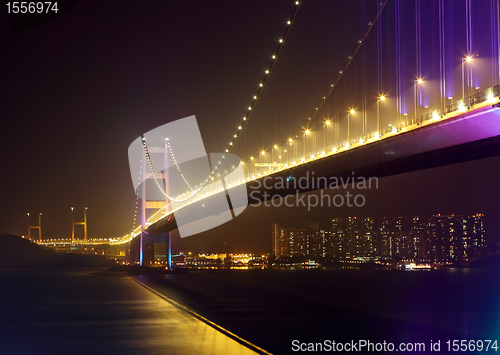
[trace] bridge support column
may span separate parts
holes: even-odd
[[[143,137],[143,145],[141,173],[141,195],[141,232],[139,244],[139,262],[141,266],[150,266],[150,264],[155,264],[155,244],[163,244],[163,246],[157,245],[157,250],[163,259],[166,250],[166,262],[169,268],[171,267],[170,232],[168,236],[168,243],[166,234],[147,233],[146,230],[148,226],[147,219],[147,212],[151,210],[164,210],[169,207],[169,202],[166,196],[168,192],[168,188],[167,177],[164,171],[168,165],[169,154],[168,153],[168,146],[165,142],[163,146],[146,146],[145,138]],[[159,167],[157,172],[152,171],[153,164],[150,160],[150,156],[154,154],[163,156],[163,166]],[[157,188],[160,187],[160,192]]]
[[[167,259],[168,269],[170,270],[172,269],[171,258],[172,253],[171,252],[171,232],[168,232],[167,241]]]
[[[75,222],[74,213],[74,207],[71,207],[72,215],[72,231],[71,244],[73,247],[74,237],[75,225],[83,225],[84,229],[84,240],[87,241],[87,222],[86,215],[87,207],[85,207],[84,212],[84,221],[82,222]]]
[[[127,262],[131,264],[136,264],[141,262],[142,251],[141,250],[141,235],[139,235],[130,241],[129,240]]]
[[[141,228],[140,238],[139,247],[139,262],[140,266],[143,266],[144,255],[143,250],[143,235],[144,233],[142,225]]]
[[[149,233],[143,232],[139,239],[139,254],[140,262],[141,266],[151,266],[156,264],[157,259],[164,259],[169,268],[171,268],[170,234],[160,233]]]
[[[31,214],[27,213],[28,219],[28,240],[31,240],[31,229],[38,229],[39,235],[39,242],[42,242],[41,223],[41,217],[42,213],[39,213],[39,221],[38,226],[31,226],[30,221],[30,215]]]

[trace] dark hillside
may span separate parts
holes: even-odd
[[[64,253],[59,253],[46,249],[18,236],[7,234],[0,235],[0,268],[30,268],[34,267],[38,268],[49,267],[99,267],[112,266],[117,264],[113,260],[109,260],[101,255],[91,255]]]

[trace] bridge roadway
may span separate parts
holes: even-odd
[[[477,108],[450,118],[429,120],[418,126],[411,126],[380,140],[375,139],[334,154],[298,165],[294,168],[276,172],[245,183],[247,187],[249,204],[255,204],[271,198],[276,198],[325,188],[325,182],[334,177],[345,179],[352,176],[365,178],[374,177],[378,178],[500,155],[500,102],[493,104],[484,104]],[[175,217],[171,214],[148,226],[146,233],[166,233],[177,228]],[[292,184],[275,186],[277,182],[292,178],[298,181],[305,178],[309,179],[314,176],[315,184],[301,184]],[[328,179],[317,179],[324,176]]]

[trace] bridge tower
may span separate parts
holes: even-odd
[[[31,226],[30,219],[30,213],[27,213],[28,219],[28,240],[31,240],[31,234],[30,236],[31,229],[38,229],[39,235],[39,242],[43,241],[42,240],[41,223],[41,219],[42,213],[39,213],[39,221],[38,226]]]
[[[168,150],[167,143],[160,147],[149,146],[143,150],[141,172],[142,170],[141,203],[141,232],[139,246],[139,261],[141,266],[144,266],[145,261],[146,249],[152,252],[152,260],[154,263],[155,245],[161,244],[165,244],[167,265],[171,270],[171,233],[166,234],[148,233],[145,231],[148,227],[147,218],[148,210],[157,210],[164,209],[167,214],[170,210],[170,204],[166,196],[168,193],[168,186],[167,175],[165,172],[167,168]],[[163,170],[160,172],[151,172],[152,163],[150,159],[152,154],[163,154]],[[160,193],[159,185],[164,193]]]
[[[84,221],[82,222],[75,222],[74,213],[74,207],[71,207],[72,215],[72,229],[71,244],[73,247],[75,229],[75,225],[83,225],[84,227],[84,240],[87,241],[87,220],[86,215],[87,207],[85,207],[84,212]]]

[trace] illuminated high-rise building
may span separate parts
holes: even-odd
[[[276,256],[276,257],[287,256],[289,253],[288,243],[288,239],[286,233],[286,229],[281,227],[276,223],[272,223],[272,254]]]
[[[415,216],[411,217],[337,217],[330,219],[330,231],[321,229],[318,223],[305,222],[302,228],[284,228],[275,223],[273,225],[273,253],[278,257],[306,257],[314,259],[325,258],[332,259],[377,258],[390,258],[414,260],[428,260],[434,262],[458,262],[475,260],[486,257],[485,248],[486,248],[484,223],[482,213],[468,216],[454,215],[434,215],[430,217]]]

